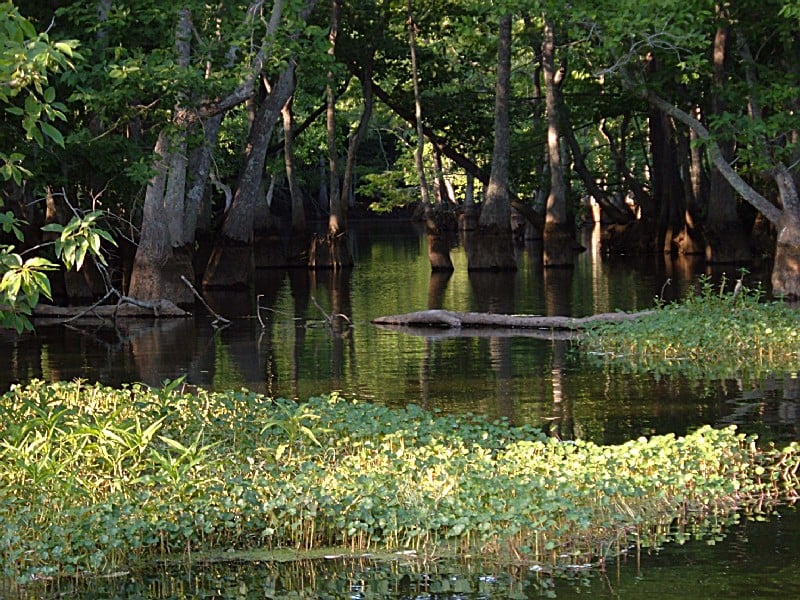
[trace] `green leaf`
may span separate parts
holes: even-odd
[[[73,49],[71,45],[65,42],[56,42],[54,45],[55,49],[62,53],[71,58],[73,55]]]
[[[63,148],[64,146],[64,140],[63,136],[60,131],[48,123],[46,122],[41,122],[40,125],[42,132],[59,146]]]

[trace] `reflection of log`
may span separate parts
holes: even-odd
[[[449,311],[445,310],[427,310],[400,315],[379,317],[373,320],[374,324],[380,325],[419,326],[453,328],[503,328],[572,330],[581,329],[593,324],[603,322],[617,322],[631,320],[653,312],[643,311],[635,313],[605,313],[579,318],[560,316],[541,316]]]
[[[377,326],[382,329],[423,338],[427,340],[441,340],[459,338],[500,338],[521,337],[548,340],[572,340],[580,333],[575,330],[496,327],[483,327],[459,328],[418,325],[396,325],[378,324]]]

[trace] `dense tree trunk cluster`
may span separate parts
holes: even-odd
[[[712,263],[746,264],[766,249],[756,246],[756,228],[771,240],[772,289],[776,295],[800,296],[800,132],[798,25],[800,9],[770,5],[686,2],[679,5],[623,0],[613,3],[581,1],[560,6],[529,2],[513,4],[349,0],[255,1],[215,7],[192,0],[144,8],[135,22],[115,13],[108,0],[66,0],[57,11],[36,3],[21,8],[35,24],[55,24],[49,36],[75,37],[100,70],[75,60],[74,71],[57,86],[80,88],[84,104],[62,123],[52,115],[55,89],[16,107],[13,94],[4,101],[19,113],[40,105],[46,117],[37,131],[69,145],[44,156],[25,182],[4,174],[3,202],[36,224],[34,191],[60,181],[75,197],[105,204],[120,238],[130,238],[137,248],[124,293],[144,301],[194,302],[183,276],[208,288],[249,287],[256,267],[350,268],[353,264],[348,221],[368,206],[385,211],[411,202],[421,207],[432,271],[453,270],[449,252],[458,239],[466,248],[469,271],[515,271],[515,238],[540,239],[543,267],[571,267],[575,261],[577,229],[599,209],[605,252],[693,253]],[[3,126],[6,139],[26,139],[10,122]]]

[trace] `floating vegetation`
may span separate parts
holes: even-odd
[[[707,379],[738,378],[756,382],[773,373],[792,373],[800,370],[800,310],[782,301],[765,302],[760,292],[737,284],[739,291],[732,293],[725,293],[725,279],[717,287],[707,278],[701,278],[697,289],[679,303],[659,306],[655,311],[636,320],[593,326],[578,342],[578,348],[597,363],[625,372],[650,372],[660,376],[676,374]]]
[[[665,435],[609,446],[549,439],[537,430],[472,416],[446,417],[412,405],[400,410],[328,396],[297,403],[246,392],[183,394],[175,381],[158,391],[139,384],[117,389],[77,382],[50,384],[36,380],[0,396],[0,564],[6,581],[22,583],[66,575],[113,573],[175,554],[190,560],[202,554],[286,548],[301,552],[334,546],[346,552],[413,550],[423,557],[481,555],[548,571],[597,565],[633,547],[657,546],[677,531],[691,539],[693,525],[706,518],[725,522],[734,512],[757,512],[796,493],[800,446],[757,448],[755,439],[729,429],[702,428],[686,436]]]

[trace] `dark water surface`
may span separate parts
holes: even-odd
[[[532,248],[521,249],[517,274],[468,274],[463,248],[452,250],[456,271],[450,276],[431,275],[425,241],[408,223],[360,225],[352,240],[357,265],[352,271],[311,273],[305,270],[258,270],[254,292],[211,292],[206,296],[213,309],[234,322],[217,332],[207,312],[198,305],[196,317],[152,323],[150,319],[120,323],[118,328],[98,322],[72,327],[38,325],[37,333],[20,337],[0,333],[0,391],[28,379],[65,380],[80,378],[116,385],[139,380],[153,386],[184,375],[188,383],[219,390],[245,388],[275,396],[303,399],[335,390],[348,397],[401,406],[411,402],[448,412],[475,412],[558,430],[559,435],[613,443],[645,434],[685,431],[699,425],[736,423],[748,430],[793,438],[798,434],[799,379],[779,377],[754,387],[735,380],[714,383],[605,373],[569,351],[568,341],[517,336],[451,337],[435,329],[426,337],[382,329],[370,323],[375,317],[434,308],[505,313],[583,316],[601,312],[650,308],[659,295],[669,300],[683,295],[704,271],[701,263],[655,256],[602,259],[591,249],[580,256],[575,269],[541,269]],[[353,326],[338,318],[332,331],[324,315],[346,314]],[[736,268],[710,274],[717,280],[737,278]],[[747,278],[755,286],[758,273]]]
[[[233,323],[218,332],[200,306],[194,318],[158,322],[132,321],[113,326],[97,322],[70,327],[39,325],[35,334],[18,336],[0,332],[0,391],[28,379],[63,380],[78,378],[114,385],[137,381],[154,385],[185,375],[187,383],[219,390],[242,388],[297,399],[337,391],[344,396],[400,406],[411,402],[447,412],[475,412],[540,426],[561,436],[611,443],[653,433],[683,433],[701,424],[734,424],[767,438],[798,439],[800,428],[800,383],[796,377],[776,377],[755,387],[736,380],[717,382],[611,374],[587,364],[564,340],[507,335],[450,337],[437,330],[423,336],[382,329],[370,324],[373,317],[436,308],[504,313],[583,316],[602,312],[651,308],[659,295],[667,301],[684,295],[707,270],[699,261],[658,256],[603,259],[592,249],[581,255],[574,269],[541,269],[534,248],[520,248],[517,274],[468,274],[463,248],[452,250],[456,271],[450,276],[431,275],[425,240],[408,224],[372,225],[358,224],[352,242],[357,265],[352,271],[311,273],[305,270],[258,270],[254,291],[208,293],[208,303]],[[662,554],[624,560],[607,573],[578,573],[568,580],[554,580],[541,574],[461,566],[317,562],[280,567],[273,565],[229,565],[158,576],[148,582],[118,582],[93,597],[167,597],[496,598],[591,595],[626,598],[734,598],[800,597],[800,518],[788,508],[783,517],[741,526],[713,547],[701,542],[680,546],[669,543]],[[738,277],[735,267],[707,273],[717,282]],[[336,313],[346,314],[352,325],[339,317],[331,328],[324,317]],[[747,283],[754,285],[762,275],[754,267]]]

